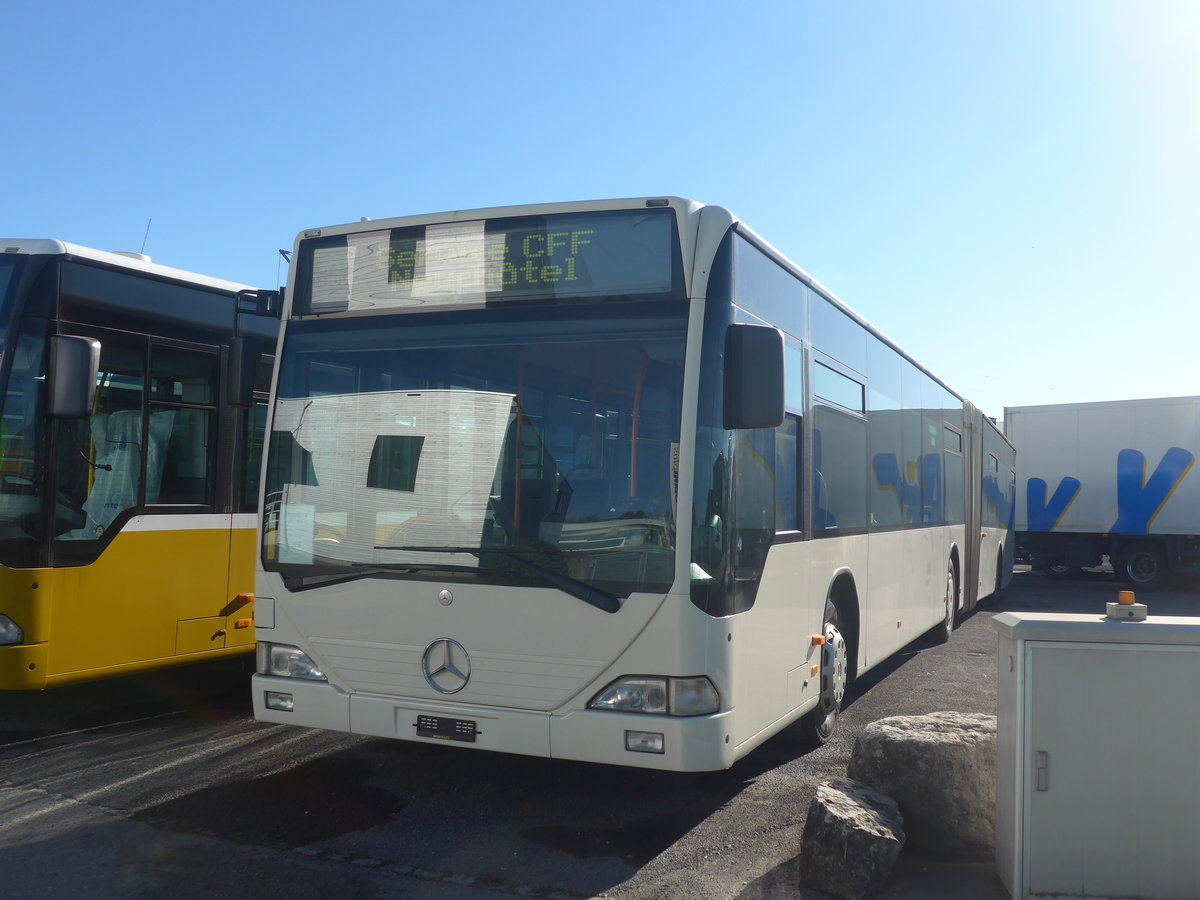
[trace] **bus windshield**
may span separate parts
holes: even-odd
[[[7,331],[12,301],[10,294],[15,292],[18,271],[24,260],[24,257],[14,256],[6,258],[0,255],[0,346],[3,345]]]
[[[377,319],[293,321],[280,371],[267,475],[264,566],[284,574],[293,590],[356,577],[431,578],[520,585],[575,585],[567,591],[589,602],[588,587],[624,598],[634,591],[666,591],[674,573],[676,483],[687,304],[678,300],[597,305],[490,308]]]
[[[45,320],[30,320],[24,330],[14,330],[10,347],[8,326],[16,300],[18,274],[27,257],[0,258],[0,342],[8,363],[1,369],[6,377],[0,397],[0,563],[7,565],[32,565],[36,560],[34,539],[41,529],[45,477],[44,426],[44,368]]]

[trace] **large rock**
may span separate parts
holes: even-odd
[[[903,821],[896,802],[864,785],[845,778],[836,778],[819,784],[809,809],[801,841],[800,878],[804,885],[850,900],[860,900],[884,886],[905,840]]]
[[[903,815],[910,845],[927,851],[969,859],[989,859],[994,855],[995,766],[996,717],[988,715],[941,712],[920,716],[900,716],[879,720],[867,726],[857,738],[848,769],[848,776],[896,799]]]

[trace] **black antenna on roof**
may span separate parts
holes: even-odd
[[[290,266],[291,258],[291,252],[280,248],[278,251],[280,257]],[[276,282],[279,283],[280,279],[280,266],[277,260],[277,273]]]
[[[152,217],[148,221],[143,241],[140,252],[142,254],[144,254],[152,221]]]

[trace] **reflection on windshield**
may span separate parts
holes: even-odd
[[[643,314],[616,323],[559,309],[466,313],[435,317],[437,325],[381,329],[313,326],[293,330],[283,361],[268,470],[265,562],[299,586],[315,585],[348,566],[372,576],[372,567],[390,567],[394,577],[456,577],[510,584],[555,584],[591,602],[576,584],[624,597],[634,590],[667,590],[674,570],[675,489],[684,321],[682,304],[669,304],[673,316]],[[468,337],[487,332],[487,344]]]
[[[515,403],[512,395],[462,391],[430,391],[343,395],[278,401],[273,431],[289,435],[289,440],[305,455],[314,475],[300,483],[283,483],[279,495],[278,561],[310,565],[317,557],[323,562],[378,563],[387,559],[378,546],[480,546],[489,509],[494,475]],[[417,553],[410,561],[429,562]]]

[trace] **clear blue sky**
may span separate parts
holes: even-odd
[[[612,0],[602,3],[227,2],[192,4],[41,0],[6,8],[2,80],[4,190],[0,204],[0,236],[53,237],[104,249],[139,249],[152,219],[145,251],[164,264],[266,287],[285,277],[279,253],[304,228],[415,213],[526,202],[674,194],[728,207],[951,385],[995,416],[1016,405],[1200,393],[1200,4],[1192,0],[913,0],[882,2]]]

